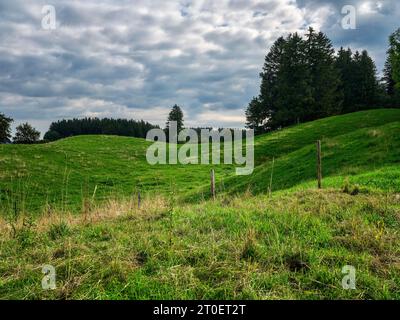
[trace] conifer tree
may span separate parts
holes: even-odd
[[[170,126],[170,122],[173,121],[177,122],[177,125],[178,133],[183,129],[184,125],[183,114],[182,110],[179,106],[175,104],[172,108],[168,116],[168,117],[166,125],[166,129],[168,130]]]
[[[11,134],[11,124],[13,121],[14,120],[10,118],[5,116],[4,114],[0,113],[0,143],[6,143],[10,142]]]
[[[342,104],[343,96],[339,89],[340,80],[339,73],[334,64],[335,61],[334,50],[331,42],[326,35],[321,32],[316,33],[311,26],[306,34],[307,52],[307,63],[310,70],[311,78],[311,83],[313,98],[313,103],[310,107],[308,114],[307,120],[312,120],[340,113]]]

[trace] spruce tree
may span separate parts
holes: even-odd
[[[278,75],[277,82],[278,90],[276,99],[277,109],[271,120],[274,128],[287,126],[305,121],[308,117],[308,109],[313,102],[310,70],[308,64],[306,45],[305,41],[296,33],[289,35],[284,46],[282,57],[282,61]]]
[[[340,113],[342,104],[343,96],[339,89],[340,79],[339,73],[334,64],[335,61],[334,50],[331,42],[326,35],[321,32],[316,33],[310,26],[308,33],[306,34],[307,52],[307,63],[310,70],[312,92],[313,98],[313,102],[310,106],[308,112],[307,120],[312,120]]]
[[[383,81],[385,85],[385,90],[387,94],[389,97],[393,97],[395,94],[395,84],[396,84],[393,78],[393,74],[392,63],[390,57],[390,53],[388,50],[388,56],[386,60],[383,72],[384,76],[383,77]]]
[[[391,67],[392,71],[392,77],[395,83],[395,87],[400,90],[400,28],[394,32],[389,38],[390,48],[389,50]]]
[[[354,105],[353,98],[353,83],[351,70],[353,65],[352,55],[353,55],[351,50],[349,47],[346,51],[342,46],[338,52],[337,57],[335,61],[335,67],[339,74],[340,81],[339,86],[339,91],[343,96],[342,108],[342,112],[346,113],[347,112],[351,112],[352,106]]]
[[[11,124],[13,121],[14,120],[10,118],[5,116],[4,114],[0,113],[0,143],[6,143],[10,142],[11,134]]]
[[[388,105],[392,107],[400,107],[400,83],[399,79],[400,57],[400,29],[399,29],[389,37],[389,48],[387,52],[387,59],[385,64],[383,81],[385,85],[385,90],[388,96]]]
[[[166,129],[169,130],[171,120],[172,121],[178,122],[177,123],[178,134],[184,127],[183,113],[180,107],[179,106],[175,104],[172,108],[168,116],[167,122],[166,125]]]
[[[361,102],[363,105],[363,109],[374,107],[377,101],[378,93],[378,89],[377,70],[374,62],[365,49],[361,54],[360,63],[360,68],[362,76],[362,85]]]
[[[335,65],[340,74],[341,84],[340,88],[343,92],[343,113],[353,112],[374,107],[378,100],[378,95],[379,87],[376,72],[376,66],[366,50],[361,53],[357,51],[352,55],[351,49],[345,50],[341,48],[338,53]]]

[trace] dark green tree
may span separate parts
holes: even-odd
[[[6,143],[10,142],[11,134],[11,124],[13,121],[14,120],[10,118],[5,116],[4,114],[0,113],[0,143]]]
[[[376,105],[378,94],[378,88],[377,71],[376,66],[374,62],[365,49],[361,54],[360,63],[359,67],[362,78],[361,79],[361,103],[364,109],[372,107],[376,107]]]
[[[255,134],[259,134],[264,132],[268,129],[264,126],[266,125],[266,120],[268,117],[267,110],[269,110],[263,106],[265,105],[263,105],[258,97],[254,97],[250,103],[249,104],[246,110],[246,120],[247,118],[246,126],[250,129],[254,129]]]
[[[396,91],[395,84],[396,84],[393,78],[393,71],[391,59],[389,51],[388,52],[388,56],[386,60],[385,65],[383,72],[384,76],[383,77],[383,81],[385,85],[385,90],[387,94],[390,98],[394,96]]]
[[[261,83],[259,97],[254,97],[248,106],[246,111],[247,125],[248,128],[254,129],[257,134],[265,132],[274,128],[275,116],[279,110],[278,108],[277,100],[279,92],[279,86],[278,84],[280,71],[282,66],[282,60],[287,42],[283,37],[279,37],[275,42],[266,56],[262,72],[260,73]]]
[[[374,107],[376,107],[379,95],[379,86],[377,78],[376,66],[367,51],[359,52],[358,51],[353,55],[350,49],[346,50],[341,48],[338,53],[335,65],[340,74],[341,84],[340,88],[343,93],[343,113],[353,112]]]
[[[386,105],[392,107],[400,107],[400,91],[399,72],[400,62],[399,64],[400,52],[400,29],[399,29],[389,37],[389,47],[387,53],[387,57],[385,65],[384,72],[383,82],[385,86],[385,90],[387,95],[387,101]]]
[[[169,130],[171,120],[172,121],[176,121],[177,123],[178,134],[184,127],[183,113],[181,109],[178,105],[175,104],[172,108],[168,116],[167,122],[166,125],[166,129]]]
[[[33,128],[29,123],[25,123],[20,125],[16,127],[16,133],[13,139],[13,142],[17,144],[33,144],[38,142],[40,138],[40,132]]]
[[[352,70],[353,66],[353,54],[350,48],[346,50],[342,47],[338,52],[337,57],[335,61],[335,67],[339,74],[340,81],[339,86],[339,91],[343,96],[343,103],[342,112],[346,113],[347,112],[351,112],[352,107],[354,104],[353,98],[354,100],[353,87],[354,83],[352,78],[353,78]]]
[[[395,87],[400,90],[400,29],[399,27],[389,38],[389,45],[390,43],[389,53],[392,72],[392,77],[395,83]]]
[[[296,33],[288,36],[284,49],[281,67],[278,73],[278,87],[279,91],[277,97],[277,110],[271,120],[273,128],[283,127],[302,122],[307,120],[310,106],[313,102],[310,67],[308,67],[307,46],[305,41]]]
[[[324,33],[320,32],[317,33],[310,27],[306,36],[307,49],[306,54],[308,59],[307,63],[310,70],[313,103],[311,104],[307,113],[307,120],[312,120],[340,113],[343,99],[343,93],[339,90],[340,80],[339,72],[335,66],[335,52],[331,42]]]
[[[43,140],[46,142],[50,142],[58,140],[62,138],[60,134],[56,131],[50,130],[52,131],[47,131],[44,136]]]

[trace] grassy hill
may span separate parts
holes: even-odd
[[[1,240],[0,255],[0,298],[5,299],[400,299],[400,196],[373,194],[353,196],[337,190],[328,189],[322,191],[312,190],[293,192],[269,197],[263,195],[220,198],[216,201],[202,201],[196,204],[171,206],[170,199],[161,197],[146,199],[140,211],[128,202],[112,202],[91,212],[88,216],[52,215],[35,221],[34,225],[20,223],[14,236],[5,236],[13,231],[0,221]],[[44,264],[54,265],[56,272],[56,290],[46,291],[41,288],[41,269]],[[341,283],[343,277],[342,268],[347,265],[356,267],[356,290],[343,290]]]
[[[322,139],[322,145],[324,186],[339,187],[348,181],[372,190],[391,191],[400,191],[400,126],[398,110],[389,110],[357,113],[325,119],[302,125],[258,138],[255,147],[258,165],[253,175],[242,178],[240,182],[232,178],[225,185],[230,186],[232,191],[239,191],[250,187],[253,193],[266,192],[268,187],[272,169],[272,158],[275,157],[273,177],[273,190],[280,190],[295,187],[295,186],[308,188],[315,184],[316,170],[316,151],[315,140]]]
[[[171,192],[190,192],[207,182],[209,178],[210,167],[204,166],[191,166],[177,165],[173,166],[159,165],[152,166],[147,163],[146,156],[146,148],[152,144],[142,139],[111,136],[78,136],[43,145],[14,145],[0,146],[0,162],[2,167],[0,184],[2,205],[12,207],[15,201],[26,211],[37,211],[43,208],[45,204],[57,210],[79,211],[85,198],[93,199],[99,201],[115,198],[129,197],[139,191],[143,193],[164,194]],[[224,175],[228,172],[233,172],[233,168],[228,166],[221,166],[216,169],[219,174]]]
[[[132,197],[136,192],[155,194],[163,194],[176,193],[180,198],[198,199],[209,194],[209,172],[212,166],[196,165],[162,165],[150,166],[145,159],[146,149],[151,143],[141,139],[107,136],[78,136],[43,145],[0,145],[0,207],[5,211],[15,210],[33,212],[40,211],[45,207],[60,210],[80,212],[85,198],[95,202],[112,198]],[[333,117],[303,124],[276,132],[256,137],[255,142],[255,154],[256,168],[253,175],[239,177],[234,175],[234,167],[230,165],[215,166],[218,190],[226,192],[242,192],[248,189],[253,193],[268,192],[272,168],[272,159],[275,158],[272,189],[279,190],[304,185],[308,187],[314,183],[315,177],[315,140],[322,139],[324,185],[340,188],[346,179],[369,188],[398,191],[400,185],[398,165],[400,160],[400,110],[390,109],[380,109]]]
[[[233,165],[210,166],[196,165],[147,165],[145,152],[150,143],[140,139],[105,136],[86,136],[69,138],[51,144],[27,146],[14,145],[0,146],[0,275],[0,298],[99,299],[243,299],[400,299],[400,126],[400,110],[380,109],[333,117],[303,124],[257,137],[255,141],[256,167],[252,176],[235,176]],[[51,292],[41,289],[42,264],[51,264],[57,268],[57,289]],[[315,144],[316,139],[322,139],[324,190],[316,190]],[[341,287],[342,267],[350,264],[357,269],[357,290],[345,290]],[[216,201],[208,201],[209,171],[212,167],[216,170],[219,194]],[[142,192],[142,207],[137,209],[135,192]],[[272,172],[272,196],[267,195]]]

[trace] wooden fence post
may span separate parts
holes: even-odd
[[[213,168],[211,171],[211,194],[214,201],[215,199],[215,172]]]
[[[270,180],[269,189],[269,197],[271,197],[272,193],[272,188],[273,174],[274,168],[275,158],[273,157],[271,172]]]
[[[318,139],[316,144],[317,146],[317,173],[318,185],[318,189],[322,189],[322,173],[321,148],[321,141],[319,140]]]

